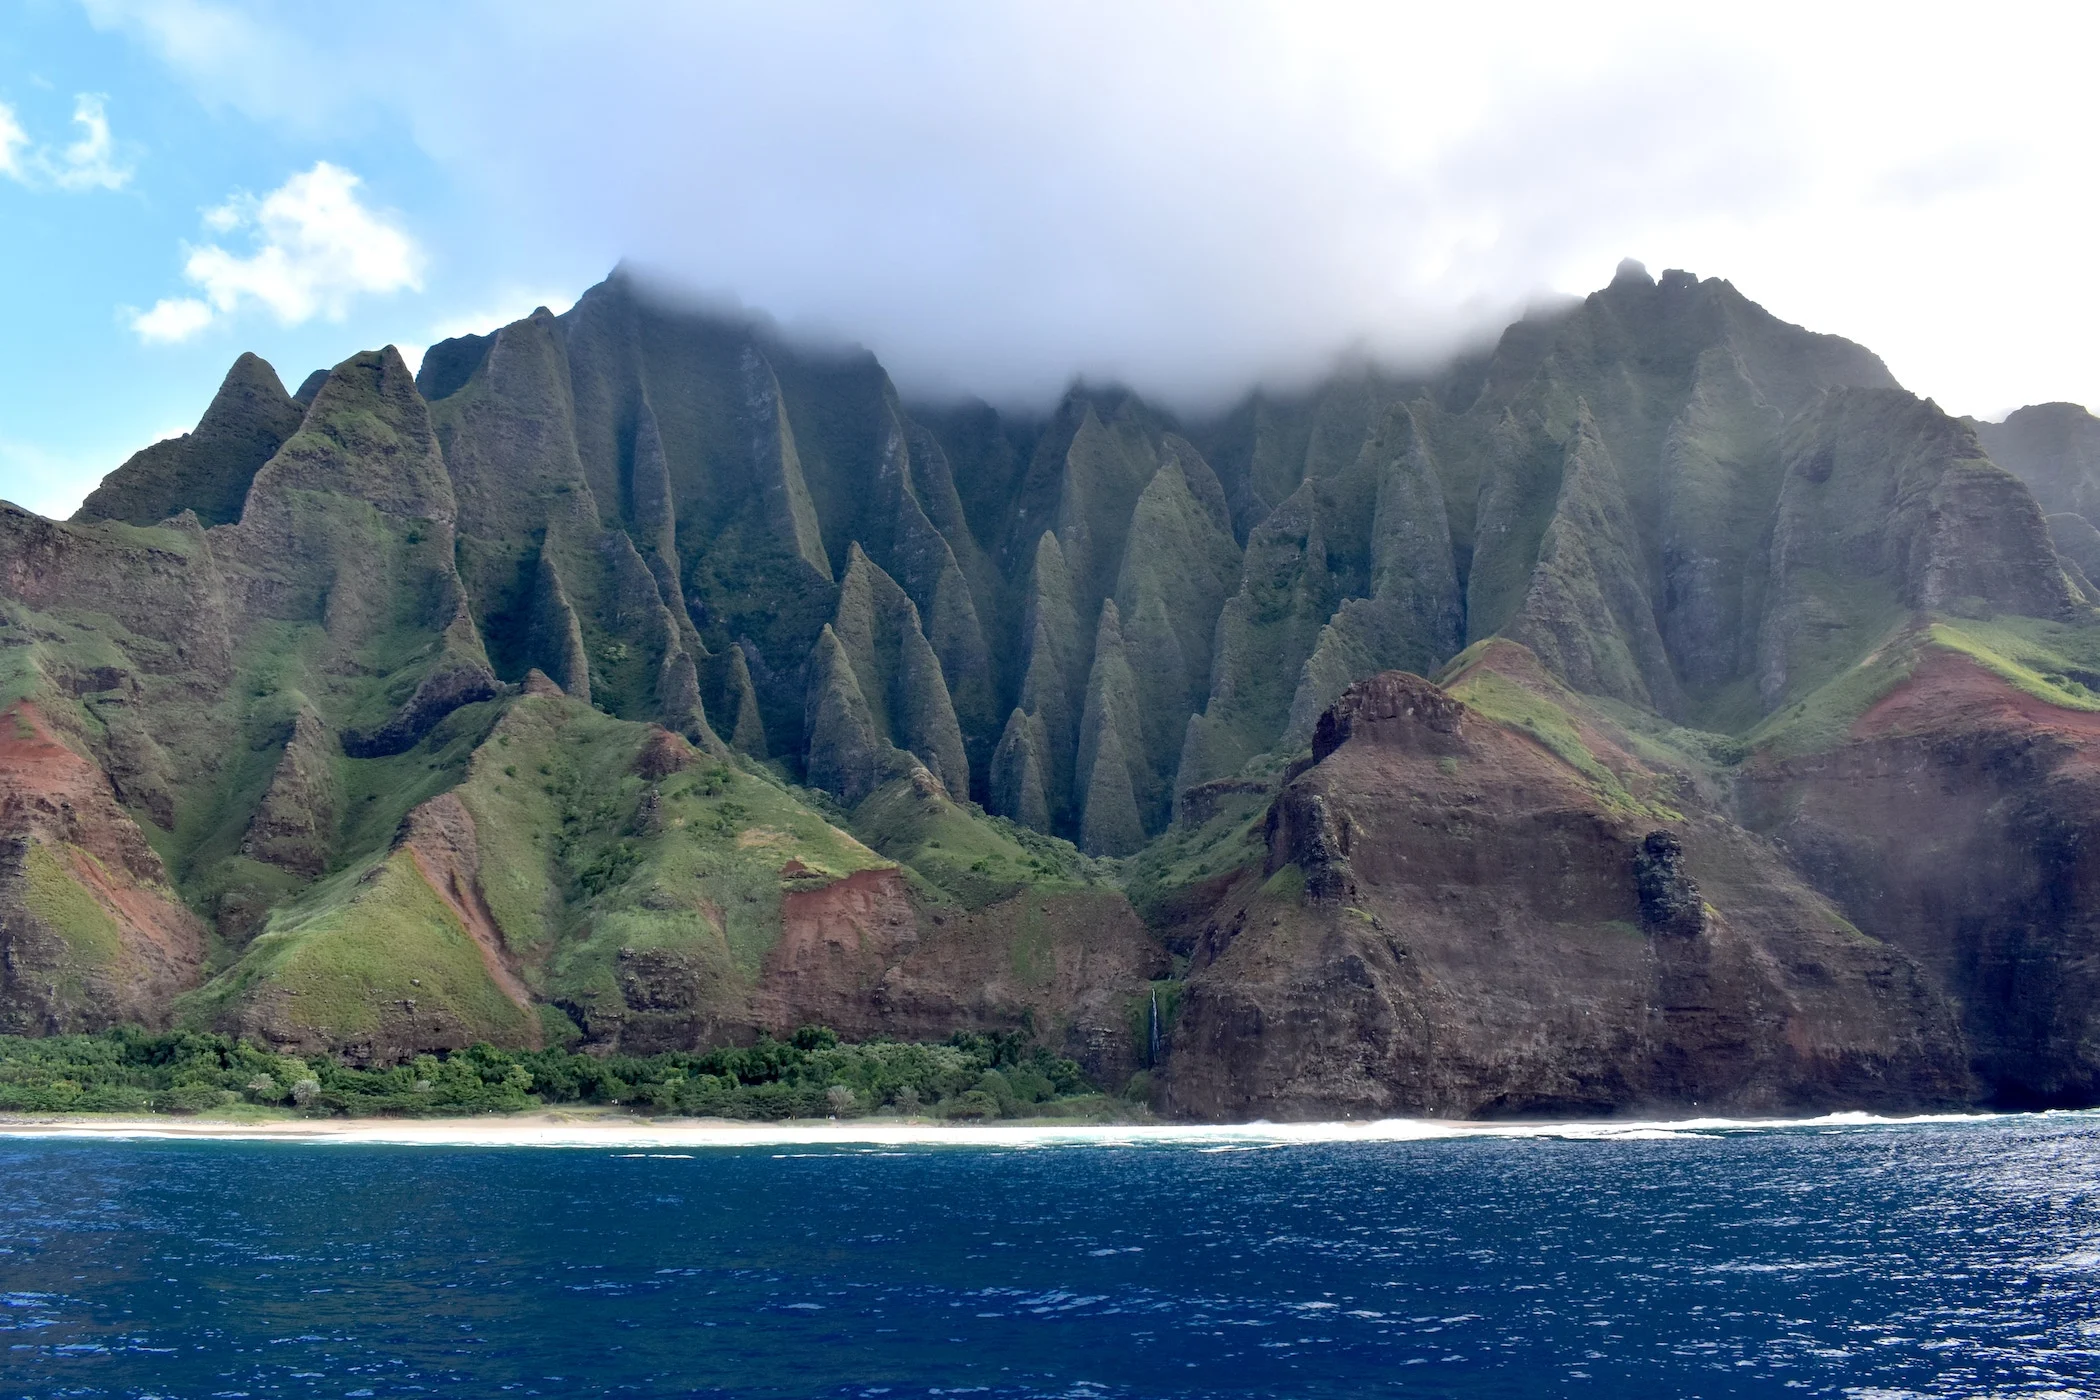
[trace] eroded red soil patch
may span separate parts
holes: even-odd
[[[470,814],[455,794],[447,793],[429,800],[412,812],[404,847],[422,878],[455,915],[475,943],[491,980],[521,1009],[531,1011],[531,995],[509,963],[501,930],[488,908],[478,883],[478,844]],[[538,1037],[536,1020],[532,1025],[535,1043]]]
[[[882,957],[913,940],[917,921],[901,871],[892,867],[858,871],[818,889],[788,891],[782,898],[782,935],[769,961],[778,970],[806,969],[829,948],[854,955],[869,950]]]
[[[96,774],[90,764],[55,736],[35,704],[22,700],[0,715],[0,790],[9,796],[70,797],[94,790]]]
[[[1851,738],[1862,740],[1968,727],[2020,730],[2043,730],[2062,737],[2100,762],[2100,712],[2079,711],[2054,705],[2021,690],[1960,653],[1934,648],[1924,655],[1910,677],[1875,704],[1853,724]]]
[[[34,703],[23,701],[0,713],[0,835],[30,838],[61,853],[70,876],[91,895],[118,926],[124,949],[110,975],[132,985],[111,985],[104,994],[116,1005],[135,997],[159,998],[193,982],[203,961],[203,926],[166,886],[166,871],[130,815],[119,805],[102,770],[60,739]],[[36,959],[28,944],[15,944],[10,957]],[[128,1015],[143,1016],[143,1007],[129,1007]]]

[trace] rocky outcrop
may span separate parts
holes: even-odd
[[[1118,615],[1113,601],[1103,601],[1096,633],[1093,668],[1087,686],[1077,756],[1082,848],[1093,854],[1126,855],[1136,850],[1145,840],[1146,809],[1159,807],[1165,801],[1143,761],[1142,728],[1134,669],[1125,652]],[[1147,789],[1141,798],[1134,776],[1146,780]]]
[[[653,726],[634,763],[634,772],[645,780],[653,783],[689,767],[700,758],[698,751],[680,735]]]
[[[1413,413],[1396,405],[1364,444],[1355,471],[1375,473],[1376,484],[1368,543],[1369,573],[1367,596],[1345,598],[1321,632],[1303,666],[1291,705],[1284,741],[1297,743],[1310,733],[1318,718],[1353,682],[1391,668],[1426,672],[1459,650],[1464,637],[1462,601],[1439,470]]]
[[[998,752],[1009,755],[1004,762],[994,753],[995,770],[1007,776],[993,780],[992,811],[1021,820],[1026,781],[1016,782],[1012,764],[1019,745],[1033,757],[1044,791],[1045,831],[1070,830],[1077,818],[1073,779],[1083,692],[1084,648],[1073,603],[1069,570],[1055,534],[1045,531],[1035,543],[1024,619],[1024,665],[1018,703],[1002,735]]]
[[[976,598],[950,535],[955,534],[966,552],[975,550],[938,445],[924,430],[908,429],[900,413],[891,407],[883,414],[882,441],[876,467],[876,502],[866,524],[865,549],[910,598],[918,610],[928,642],[939,659],[973,771],[981,771],[989,755],[996,723],[996,694],[992,662]],[[934,522],[936,512],[947,522],[945,528]]]
[[[385,747],[423,730],[474,691],[492,684],[484,646],[455,563],[454,491],[426,408],[398,351],[390,347],[352,357],[333,369],[296,432],[256,475],[239,523],[210,530],[206,541],[224,569],[242,632],[275,625],[317,625],[330,653],[323,666],[339,670],[367,670],[370,657],[409,652],[385,679],[417,687],[400,710],[355,741]],[[419,633],[432,644],[420,649],[400,647],[403,635]]]
[[[1223,490],[1211,468],[1183,437],[1168,434],[1161,442],[1160,464],[1136,503],[1114,598],[1119,643],[1141,661],[1131,668],[1131,700],[1137,724],[1119,735],[1130,762],[1145,835],[1154,834],[1166,825],[1189,716],[1209,692],[1217,618],[1237,585],[1242,561]],[[1097,636],[1094,667],[1098,674],[1104,660]]]
[[[2020,481],[1987,460],[1971,428],[1901,390],[1851,390],[1830,394],[1792,426],[1772,537],[1768,594],[1758,642],[1760,693],[1771,708],[1828,678],[1832,651],[1865,652],[1905,610],[1940,610],[1978,616],[2000,611],[2047,619],[2070,619],[2085,607],[2061,569],[2038,505]]]
[[[1053,829],[1049,798],[1051,786],[1044,772],[1048,743],[1041,718],[1017,707],[1012,712],[991,759],[989,809],[1039,831]]]
[[[236,631],[223,572],[195,520],[185,517],[142,538],[124,538],[120,529],[103,523],[61,524],[0,502],[0,596],[15,606],[92,628],[113,621],[123,632],[121,651],[130,670],[167,679],[190,692],[215,693],[231,682]]]
[[[580,622],[561,579],[559,568],[553,559],[543,552],[534,564],[534,581],[527,613],[523,653],[534,662],[530,669],[544,674],[569,695],[588,703],[592,697],[590,670]]]
[[[1871,935],[1905,951],[1959,1011],[1972,1063],[1988,1102],[2022,1108],[2091,1104],[2100,1092],[2100,865],[2100,715],[2046,703],[1952,650],[1927,650],[1912,673],[1857,720],[1844,740],[1826,752],[1752,760],[1743,778],[1745,820],[1782,844],[1793,863]]]
[[[1697,883],[1685,868],[1683,843],[1668,830],[1648,833],[1633,857],[1636,890],[1643,926],[1658,932],[1690,937],[1706,931],[1707,912]]]
[[[2073,566],[2088,584],[2100,573],[2100,532],[2082,514],[2056,513],[2044,517],[2053,545],[2060,559]],[[2087,601],[2100,601],[2090,596]]]
[[[1684,701],[1648,595],[1637,527],[1617,467],[1585,404],[1578,405],[1577,421],[1567,446],[1560,494],[1541,543],[1530,587],[1507,632],[1576,690],[1610,697],[1674,716],[1683,713]]]
[[[1709,814],[1656,830],[1653,811],[1590,779],[1536,740],[1469,711],[1429,681],[1392,672],[1352,688],[1320,722],[1319,759],[1289,782],[1271,810],[1266,867],[1218,905],[1199,936],[1162,1080],[1167,1108],[1195,1116],[1566,1115],[1684,1104],[1740,1112],[1961,1101],[1969,1089],[1952,1012],[1902,952],[1866,937],[1788,873],[1776,855]],[[1590,731],[1587,738],[1631,778],[1640,766]]]
[[[442,719],[463,706],[496,697],[503,689],[478,659],[462,658],[425,673],[404,705],[374,730],[347,730],[342,737],[343,750],[349,756],[359,758],[382,757],[406,752],[430,733]]]
[[[338,744],[322,718],[309,707],[298,712],[275,771],[243,839],[242,854],[276,866],[309,880],[321,875],[334,853],[344,801],[340,776],[335,761]]]
[[[1410,411],[1394,405],[1370,428],[1360,450],[1330,474],[1308,476],[1249,537],[1239,588],[1220,612],[1208,699],[1188,723],[1175,782],[1182,787],[1231,774],[1255,754],[1277,743],[1290,748],[1304,743],[1320,713],[1353,681],[1393,666],[1429,670],[1458,650],[1463,636],[1458,577],[1437,467]],[[1337,449],[1316,438],[1307,450],[1332,458]]]
[[[2045,511],[2074,513],[2091,522],[2100,521],[2100,421],[2080,405],[2059,402],[2022,407],[1997,424],[1971,423],[1991,460],[2020,478],[2029,487]]]

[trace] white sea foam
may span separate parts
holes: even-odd
[[[449,1147],[534,1147],[608,1150],[641,1157],[675,1149],[782,1147],[874,1149],[964,1147],[1008,1149],[1181,1147],[1213,1152],[1342,1143],[1418,1142],[1473,1139],[1540,1139],[1593,1142],[1697,1141],[1744,1133],[1990,1123],[2015,1118],[2100,1120],[2100,1111],[2027,1115],[1946,1113],[1888,1117],[1850,1111],[1810,1118],[1486,1122],[1426,1119],[1221,1125],[951,1124],[887,1119],[770,1123],[638,1118],[620,1113],[546,1111],[499,1117],[436,1119],[297,1119],[244,1122],[162,1118],[99,1119],[86,1117],[0,1120],[0,1137],[178,1140],[188,1139]]]

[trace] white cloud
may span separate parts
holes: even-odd
[[[28,143],[28,136],[20,124],[12,108],[0,102],[0,176],[21,180],[23,176],[21,153]]]
[[[247,233],[254,246],[242,254],[215,243],[189,249],[183,274],[203,295],[165,299],[131,319],[132,330],[149,343],[171,343],[189,339],[219,319],[249,305],[261,306],[283,325],[298,325],[317,317],[340,321],[358,296],[421,289],[422,252],[406,232],[359,200],[360,178],[351,172],[323,160],[260,199],[242,194],[204,214],[205,227],[220,234]]]
[[[212,308],[204,302],[193,298],[161,299],[149,310],[134,314],[130,320],[131,327],[143,341],[152,344],[172,344],[186,340],[208,326],[213,318]]]
[[[76,99],[73,122],[83,130],[80,138],[49,159],[47,165],[48,176],[58,188],[69,191],[97,189],[116,190],[128,183],[133,172],[130,166],[118,163],[105,106],[105,98],[96,94],[79,94]]]
[[[107,117],[105,96],[84,92],[76,96],[72,120],[81,133],[78,139],[62,148],[30,147],[30,139],[12,108],[0,103],[0,174],[25,185],[74,192],[122,189],[134,174],[132,166],[122,160]]]

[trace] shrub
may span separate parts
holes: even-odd
[[[998,1101],[982,1089],[973,1089],[941,1104],[942,1116],[952,1119],[977,1120],[998,1117],[1000,1111]]]
[[[539,1103],[635,1104],[657,1111],[752,1119],[854,1115],[885,1103],[909,1115],[932,1105],[946,1117],[983,1118],[1026,1111],[1092,1090],[1076,1066],[1017,1033],[959,1034],[940,1044],[879,1041],[848,1045],[827,1027],[805,1026],[784,1041],[763,1037],[751,1045],[646,1056],[592,1056],[558,1048],[517,1052],[481,1044],[392,1066],[357,1068],[326,1057],[294,1059],[227,1036],[186,1032],[156,1034],[123,1027],[96,1036],[0,1037],[0,1109],[69,1112],[210,1111],[243,1101],[335,1114],[450,1114],[513,1111]]]

